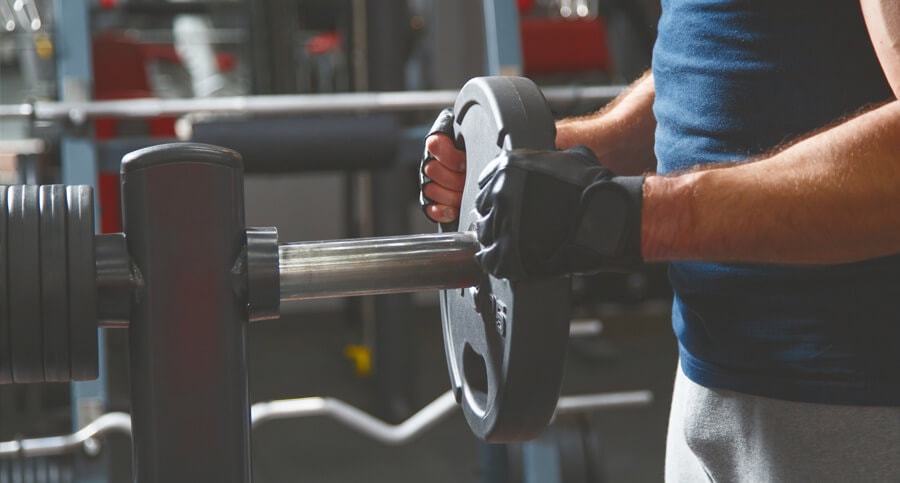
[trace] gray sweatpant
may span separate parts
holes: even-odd
[[[730,391],[708,389],[689,380],[678,367],[668,430],[665,470],[666,482],[742,482],[753,483],[776,482],[841,482],[900,482],[900,407],[864,407],[801,403],[758,397]]]

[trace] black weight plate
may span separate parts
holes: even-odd
[[[44,379],[49,382],[62,382],[70,380],[68,289],[68,282],[66,214],[67,209],[65,185],[47,185],[40,187],[40,241],[41,263],[41,291],[43,326],[43,343]]]
[[[8,267],[7,216],[8,211],[7,204],[7,186],[0,186],[0,384],[9,384],[13,382],[12,373],[11,332],[11,327],[8,309],[8,301],[7,292],[8,282],[7,278],[9,273]]]
[[[17,383],[43,382],[43,337],[41,309],[40,250],[40,231],[38,195],[38,186],[10,186],[7,193],[8,211],[8,229],[9,313],[11,322],[13,374],[13,379]]]
[[[440,298],[446,351],[452,383],[468,424],[477,437],[494,442],[527,440],[538,436],[550,421],[558,400],[567,340],[571,306],[570,281],[564,278],[512,282],[486,275],[478,288],[442,291]],[[527,78],[491,77],[471,79],[460,91],[454,107],[456,122],[455,128],[457,145],[464,146],[467,153],[467,178],[460,211],[459,230],[472,230],[477,217],[474,200],[477,194],[477,178],[487,164],[506,148],[555,149],[554,119],[539,89]]]
[[[97,297],[94,240],[94,219],[92,190],[90,186],[67,186],[67,240],[70,344],[71,380],[91,380],[98,378]]]

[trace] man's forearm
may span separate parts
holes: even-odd
[[[655,170],[656,162],[653,150],[653,144],[656,122],[652,112],[652,106],[655,94],[652,75],[649,71],[636,81],[623,93],[600,111],[586,116],[563,119],[557,123],[557,148],[566,149],[576,145],[585,145],[595,153],[602,164],[619,175],[633,175]]]
[[[645,183],[642,216],[642,253],[646,260],[689,260],[802,264],[842,263],[900,253],[900,101],[894,101],[811,137],[765,159],[727,167],[696,171],[670,177],[648,177]]]

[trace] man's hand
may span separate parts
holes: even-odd
[[[466,169],[466,155],[453,144],[453,114],[450,109],[446,109],[439,114],[425,141],[425,152],[420,168],[420,202],[427,217],[435,222],[448,223],[458,219],[463,189],[465,185]]]
[[[540,151],[516,150],[505,153],[491,162],[480,176],[476,207],[480,215],[477,225],[478,236],[483,248],[475,256],[483,268],[498,277],[516,279],[629,268],[640,262],[640,219],[643,177],[617,177],[599,163],[591,151],[582,146],[565,151]]]

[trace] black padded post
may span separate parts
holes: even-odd
[[[250,482],[250,466],[248,380],[246,332],[248,318],[244,275],[232,270],[241,253],[245,238],[242,162],[237,152],[202,144],[182,143],[145,148],[125,156],[122,166],[123,213],[128,249],[137,271],[138,281],[130,319],[130,347],[134,482]]]

